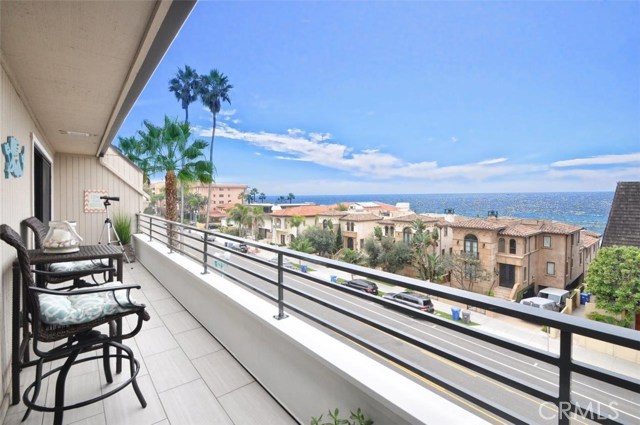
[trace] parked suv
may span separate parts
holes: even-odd
[[[433,304],[431,300],[428,296],[422,294],[414,293],[409,293],[406,292],[402,293],[386,293],[383,298],[390,300],[399,304],[420,310],[425,312],[432,313],[434,312],[434,308]]]
[[[363,279],[354,279],[346,283],[346,286],[366,292],[374,295],[378,295],[378,288],[376,283]]]
[[[552,300],[546,298],[538,297],[532,297],[530,298],[522,299],[520,302],[521,304],[533,307],[551,311],[559,311],[559,306]]]
[[[225,246],[232,249],[239,251],[243,253],[247,253],[248,251],[248,247],[247,245],[243,243],[225,242]]]
[[[540,290],[537,297],[548,299],[556,303],[558,307],[558,311],[562,310],[566,304],[566,300],[570,297],[570,292],[566,290],[562,289],[554,288],[545,288]]]

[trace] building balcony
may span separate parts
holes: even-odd
[[[507,393],[523,393],[522,404],[538,398],[550,420],[536,423],[570,423],[552,410],[565,401],[576,407],[571,394],[571,373],[585,375],[623,391],[638,393],[640,386],[639,376],[627,377],[573,358],[571,339],[587,337],[618,345],[640,363],[640,336],[630,330],[537,310],[487,297],[246,240],[251,252],[246,254],[224,247],[223,238],[238,242],[238,238],[216,233],[216,242],[203,242],[197,235],[168,250],[162,220],[154,217],[152,225],[141,216],[135,245],[138,262],[125,268],[125,282],[141,284],[143,295],[140,300],[148,305],[152,318],[130,344],[141,361],[140,386],[149,404],[145,410],[140,407],[130,387],[103,401],[65,414],[67,423],[142,424],[308,424],[311,418],[338,407],[344,414],[359,407],[379,425],[436,424],[535,423],[517,412],[522,406],[485,395],[495,388],[507,388]],[[428,326],[443,328],[456,343],[454,351],[407,334],[392,326],[325,299],[322,310],[307,308],[297,299],[317,302],[307,286],[315,285],[348,300],[362,298],[368,312],[378,307],[394,307],[382,298],[354,291],[318,274],[320,266],[332,273],[353,273],[438,296],[437,304],[447,298],[500,314],[510,313],[510,321],[525,320],[559,330],[560,338],[546,351],[477,330],[432,314],[416,312]],[[552,383],[528,383],[493,364],[487,367],[473,361],[462,347],[462,337],[474,338],[490,345],[492,353],[508,349],[511,356],[531,358],[536,364],[549,363],[560,372]],[[73,371],[71,396],[106,390],[98,363]],[[18,424],[24,409],[21,404],[10,408],[6,424]],[[463,375],[458,384],[442,374],[447,363]],[[300,260],[316,268],[314,275],[288,265]],[[50,416],[33,412],[27,423],[50,423]],[[281,269],[269,259],[274,255],[293,260]],[[406,358],[394,351],[401,344],[416,350]],[[422,359],[442,358],[434,367],[423,367]],[[267,289],[254,285],[258,280],[266,280],[275,279]],[[411,320],[411,327],[421,326],[417,321]],[[42,393],[49,394],[52,388],[43,388]]]

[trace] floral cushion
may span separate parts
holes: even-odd
[[[54,272],[69,273],[94,270],[98,271],[104,268],[109,267],[108,261],[94,260],[85,260],[83,261],[68,262],[54,263],[50,264],[49,271]]]
[[[42,322],[51,325],[73,325],[85,323],[98,319],[105,316],[120,313],[135,305],[135,299],[127,297],[129,290],[118,290],[87,294],[73,295],[74,291],[62,292],[59,294],[39,294],[40,312]],[[121,282],[111,282],[98,287],[101,288],[108,288],[122,286]]]

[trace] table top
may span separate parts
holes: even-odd
[[[62,262],[88,260],[97,259],[121,259],[124,255],[121,249],[117,246],[105,244],[97,245],[83,245],[79,246],[79,251],[71,253],[44,253],[44,249],[38,249],[28,250],[31,265],[36,265]]]

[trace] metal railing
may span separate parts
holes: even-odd
[[[176,223],[152,215],[138,214],[138,232],[148,236],[150,241],[158,241],[169,247],[171,251],[187,256],[203,265],[203,273],[209,273],[211,260],[226,266],[215,268],[218,273],[277,304],[276,319],[286,319],[285,308],[341,335],[380,356],[434,383],[507,421],[518,424],[530,423],[523,416],[507,407],[499,405],[484,395],[456,385],[436,372],[426,369],[346,329],[286,301],[285,293],[295,294],[374,328],[420,349],[425,350],[470,370],[557,407],[558,425],[568,425],[571,413],[600,423],[622,424],[614,418],[602,416],[593,406],[582,406],[571,400],[572,373],[580,374],[640,394],[640,380],[584,363],[572,359],[573,335],[580,335],[635,350],[640,350],[640,332],[597,322],[530,307],[470,292],[287,249]],[[319,285],[360,296],[374,303],[416,315],[425,320],[459,333],[517,353],[558,368],[557,394],[492,368],[478,364],[458,353],[440,348],[399,330],[286,284],[284,280],[285,273],[306,279]],[[509,316],[542,326],[558,329],[560,334],[559,355],[522,345],[510,340],[491,335],[434,315],[415,311],[373,295],[368,295],[285,266],[284,257],[301,260],[324,267],[361,276],[455,302],[477,309]],[[276,269],[278,279],[274,280],[247,268],[242,268],[230,261],[231,256],[211,254],[212,247],[219,251],[225,251]],[[277,295],[274,296],[227,271],[226,265],[277,287]],[[237,250],[240,244],[274,253],[277,257],[277,264]],[[215,245],[206,240],[206,235],[214,236],[219,241]],[[234,245],[220,244],[220,238]],[[172,240],[168,235],[177,235]]]

